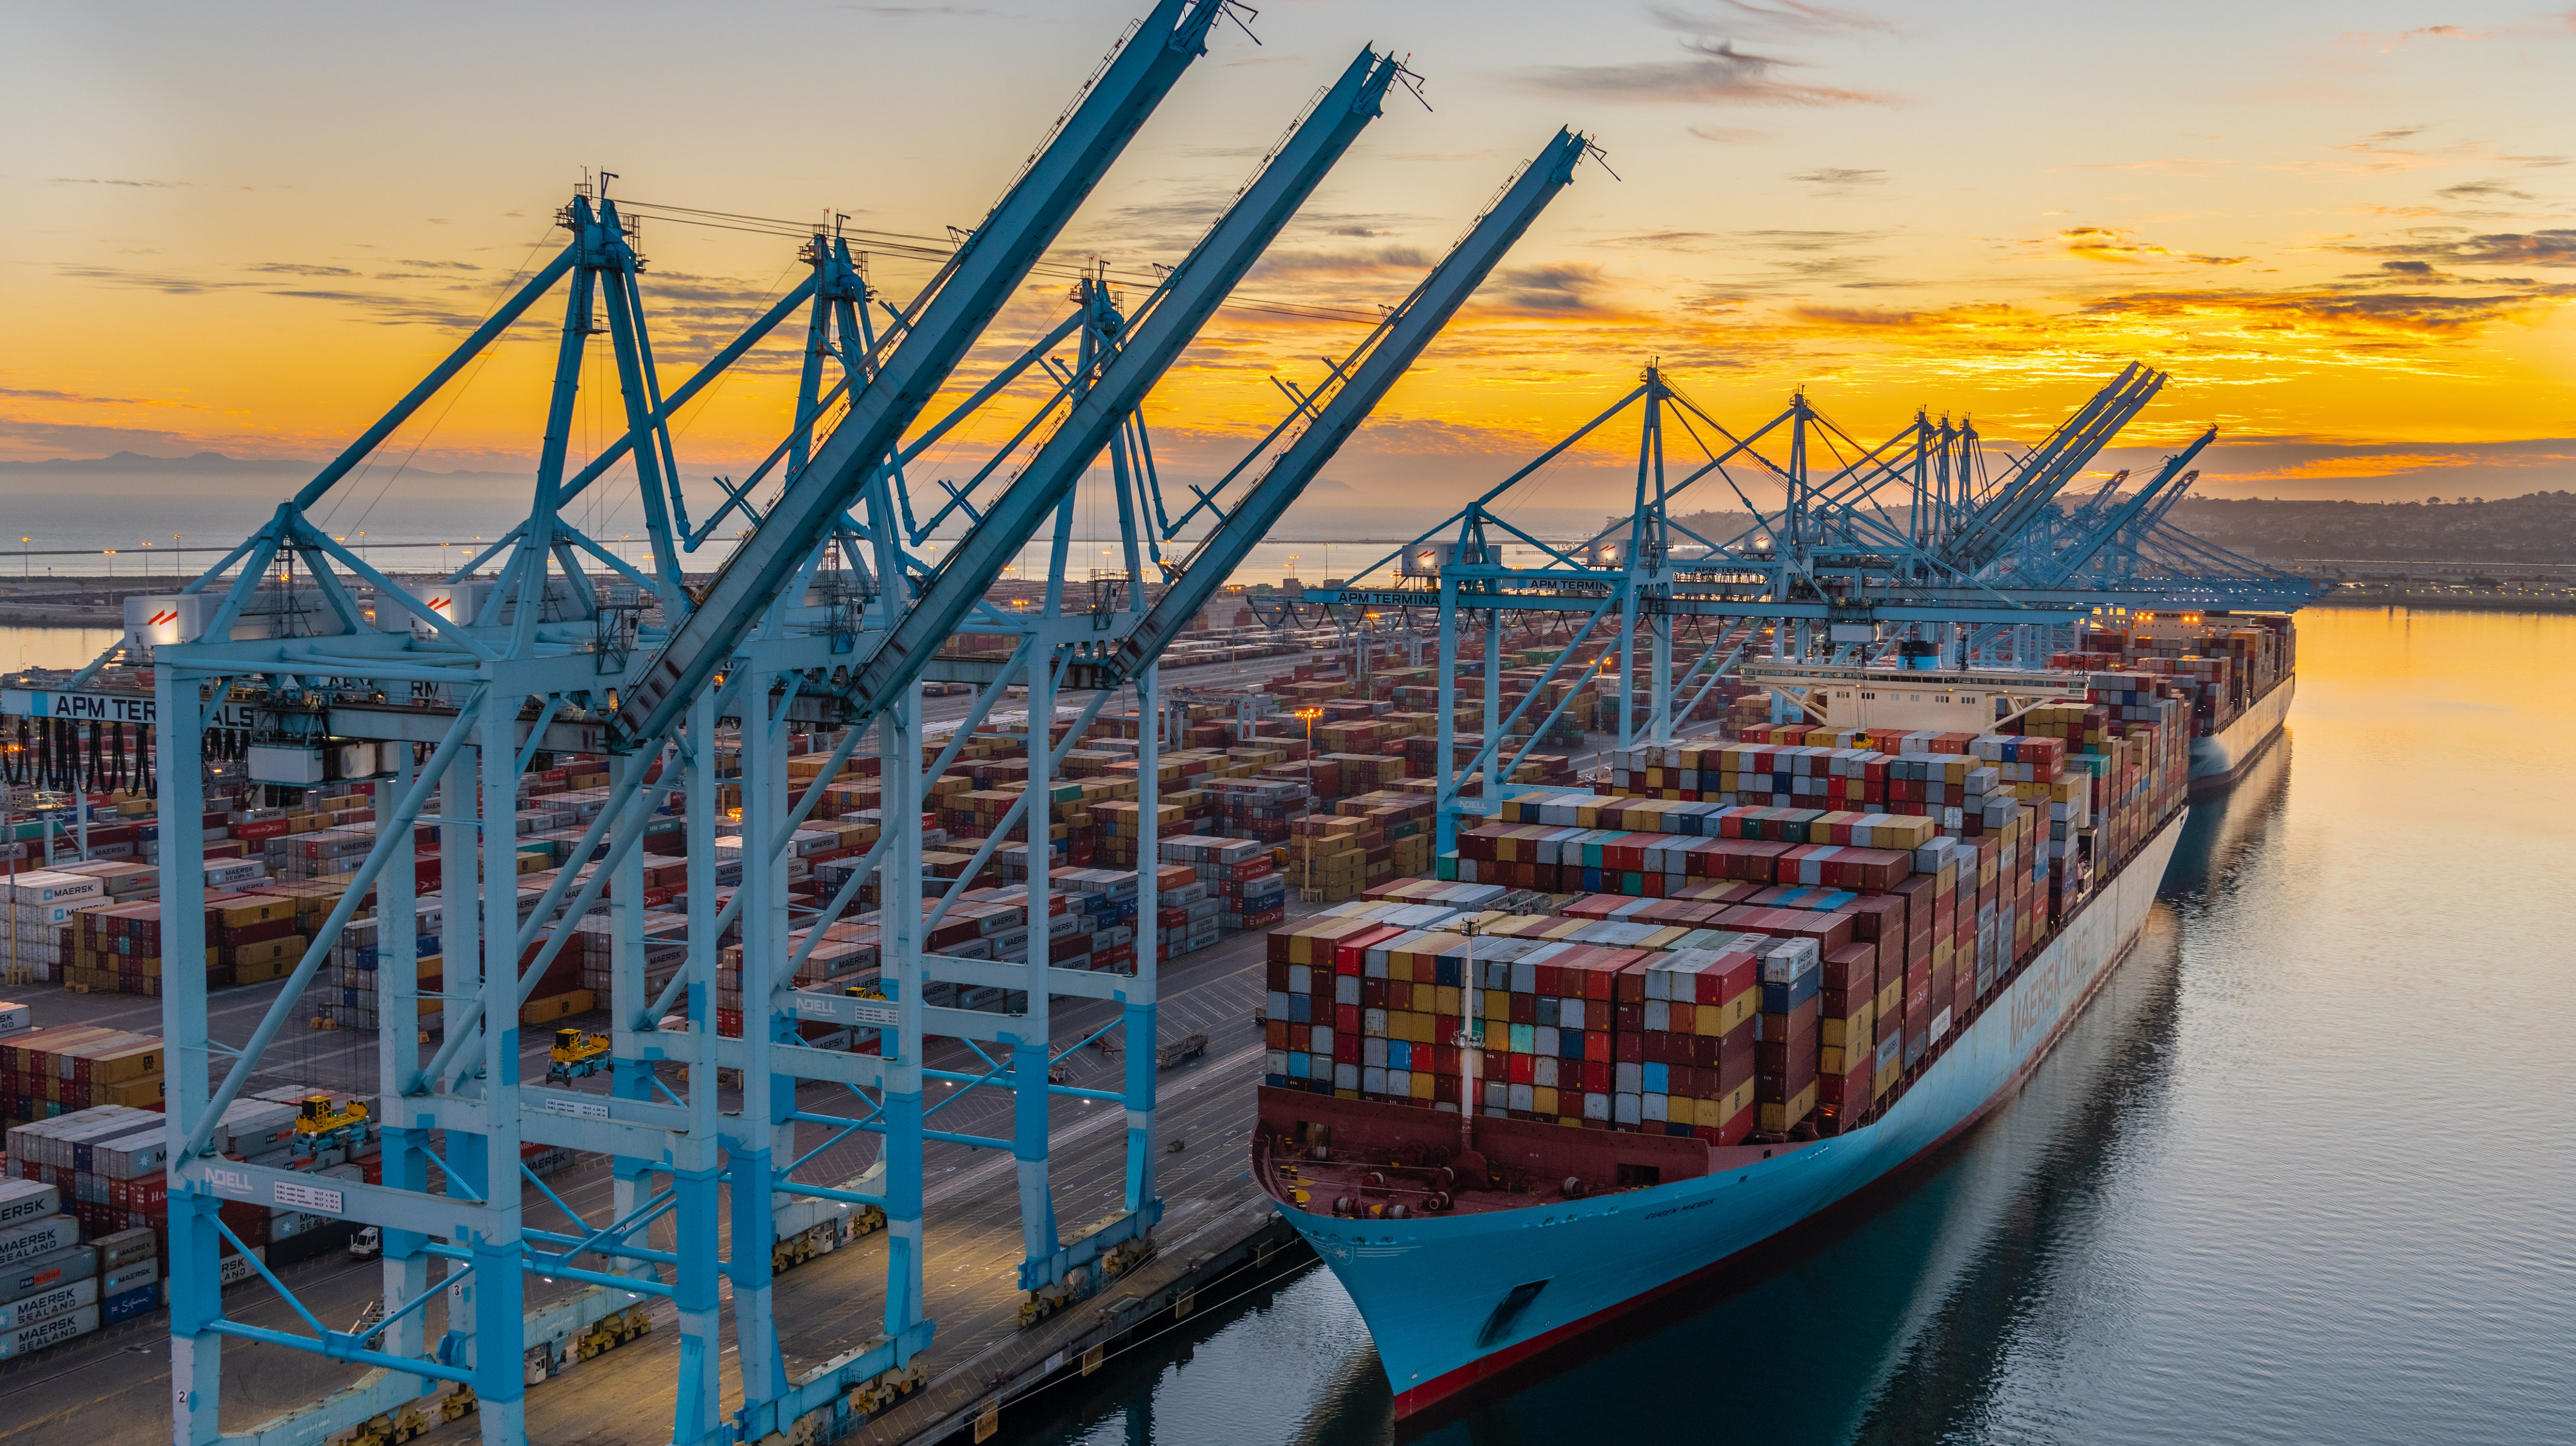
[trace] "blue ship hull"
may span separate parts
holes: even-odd
[[[1339,1278],[1369,1325],[1401,1416],[1413,1414],[1640,1305],[1686,1289],[1788,1228],[1861,1190],[1954,1136],[2009,1097],[2139,936],[2184,823],[2180,812],[2081,908],[2069,925],[2005,986],[1878,1120],[1849,1134],[1797,1144],[1714,1149],[1711,1174],[1664,1185],[1525,1208],[1388,1220],[1344,1219],[1285,1205],[1283,1213]]]

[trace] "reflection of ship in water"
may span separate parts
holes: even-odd
[[[2128,965],[2113,974],[2027,1085],[2014,1108],[1991,1117],[1940,1178],[1907,1207],[1930,1206],[1944,1244],[1895,1313],[1902,1321],[1846,1440],[1864,1443],[1942,1440],[1973,1429],[2008,1375],[2009,1360],[2035,1338],[2061,1350],[2079,1322],[2052,1318],[2061,1310],[2093,1319],[2120,1313],[2100,1277],[2087,1280],[2079,1305],[2056,1279],[2066,1262],[2082,1257],[2086,1240],[2106,1227],[2102,1201],[2169,1083],[2179,1019],[2180,937],[2176,915],[2161,907],[2153,913]]]
[[[2196,799],[2166,873],[2161,896],[2170,901],[2197,900],[2207,889],[2227,879],[2255,850],[2266,846],[2287,802],[2294,742],[2285,732],[2276,745],[2262,751],[2235,777],[2233,785],[2213,795]]]

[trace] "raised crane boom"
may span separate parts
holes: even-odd
[[[1216,528],[1184,559],[1172,584],[1105,662],[1074,672],[1088,686],[1113,688],[1151,663],[1228,578],[1340,448],[1570,179],[1590,143],[1571,130],[1561,130],[1410,296],[1383,323],[1369,353],[1309,425]]]
[[[1064,500],[1121,425],[1360,132],[1378,114],[1384,93],[1401,68],[1396,60],[1363,51],[1167,281],[1038,454],[923,583],[912,606],[900,614],[852,669],[843,696],[846,717],[854,723],[873,717],[918,678],[933,652],[956,631],[1005,566]]]
[[[2165,495],[2196,457],[2216,439],[2217,427],[2209,427],[2185,449],[2169,458],[2154,478],[2134,490],[2129,496],[2114,503],[2090,523],[2085,532],[2053,559],[2044,575],[2031,580],[2031,585],[2057,588],[2082,571],[2111,540]]]
[[[2169,377],[2132,363],[2027,460],[2014,478],[1976,510],[1959,536],[1945,550],[1948,560],[1963,572],[1972,572],[1995,560],[2023,534],[2040,511],[2154,398]]]
[[[624,693],[609,721],[612,745],[629,748],[667,733],[834,525],[971,346],[1186,68],[1205,51],[1206,34],[1230,0],[1160,0],[1039,154],[949,263],[934,293],[868,386],[852,397],[847,417],[728,561],[637,682]]]

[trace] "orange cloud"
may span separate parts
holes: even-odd
[[[2204,265],[2237,265],[2251,258],[2243,256],[2222,256],[2175,252],[2164,246],[2137,241],[2132,232],[2124,229],[2086,226],[2061,230],[2058,234],[2070,254],[2096,261],[2138,263],[2157,257]]]

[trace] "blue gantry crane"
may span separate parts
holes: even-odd
[[[1658,365],[1645,367],[1635,388],[1441,522],[1331,589],[1306,588],[1299,602],[1331,611],[1418,609],[1436,616],[1439,640],[1439,850],[1452,848],[1460,819],[1486,813],[1500,788],[1584,690],[1550,689],[1558,681],[1595,683],[1618,700],[1615,746],[1669,743],[1709,690],[1747,669],[1820,664],[2035,668],[2087,623],[2142,608],[2297,608],[2312,594],[2304,581],[2188,538],[2162,520],[2215,431],[2204,433],[2137,488],[2123,492],[2124,473],[2070,504],[2068,487],[2167,384],[2167,374],[2130,364],[2038,445],[1992,475],[1975,425],[1923,416],[1876,446],[1857,441],[1798,393],[1783,410],[1739,434],[1692,401]],[[1545,539],[1510,521],[1507,502],[1547,466],[1634,409],[1637,463],[1628,508],[1598,532],[1571,542]],[[1561,618],[1569,635],[1539,684],[1506,711],[1497,666],[1486,667],[1482,734],[1463,744],[1454,729],[1461,629],[1481,626],[1489,659],[1498,654],[1505,616]],[[1688,520],[1706,510],[1746,518],[1734,531],[1710,536]],[[1676,623],[1694,628],[1696,657],[1677,654]],[[1595,643],[1605,650],[1598,671],[1576,659]]]
[[[376,839],[242,1049],[209,1042],[204,982],[173,974],[163,998],[171,1067],[171,1281],[175,1440],[217,1442],[226,1338],[301,1349],[370,1368],[358,1383],[253,1433],[262,1442],[321,1439],[437,1391],[474,1404],[487,1442],[525,1440],[525,1388],[561,1342],[631,1336],[638,1302],[664,1300],[678,1318],[671,1440],[694,1446],[835,1434],[915,1381],[934,1328],[923,1276],[926,1145],[1006,1150],[1018,1175],[1029,1314],[1069,1303],[1145,1255],[1160,1208],[1154,1172],[1157,952],[1152,868],[1141,869],[1134,972],[1055,968],[1035,927],[1024,960],[958,959],[926,947],[964,885],[924,896],[919,818],[928,788],[1013,684],[1026,683],[1030,778],[1019,810],[981,845],[970,878],[1016,828],[1029,837],[1028,919],[1047,917],[1046,790],[1074,736],[1125,689],[1158,721],[1160,652],[1567,181],[1587,143],[1561,133],[1418,288],[1263,444],[1286,443],[1260,474],[1168,508],[1141,412],[1149,393],[1409,74],[1392,56],[1364,50],[1321,92],[1180,265],[1136,289],[1084,267],[1069,308],[942,413],[929,405],[1044,259],[1091,188],[1206,47],[1230,0],[1161,0],[1105,60],[998,202],[907,305],[882,297],[837,221],[807,238],[802,279],[667,393],[648,331],[651,290],[634,217],[601,176],[562,211],[569,243],[261,529],[177,596],[150,643],[170,950],[203,950],[200,746],[212,725],[252,730],[255,777],[286,784],[332,748],[381,749]],[[310,512],[558,287],[565,305],[528,515],[436,585],[398,584],[320,528]],[[224,1155],[225,1122],[366,902],[374,907],[382,1180],[325,1182]],[[292,1204],[382,1233],[382,1309],[348,1332],[326,1326],[272,1275],[305,1330],[259,1326],[228,1312],[217,1282],[232,1201]],[[819,1209],[866,1212],[888,1228],[882,1329],[821,1368],[791,1375],[778,1341],[772,1281],[784,1231]],[[692,507],[672,420],[803,313],[793,417],[767,459]],[[882,772],[882,833],[818,909],[789,912],[787,853],[843,763],[872,743]],[[1048,1182],[1048,1102],[1071,1095],[1126,1111],[1127,1175],[1120,1209],[1066,1240]],[[541,752],[604,753],[607,794],[542,890],[518,888],[517,787]],[[538,1066],[521,1041],[522,1008],[586,919],[608,931],[609,1029],[557,1035]],[[644,840],[656,815],[679,812],[687,829],[684,962],[662,979],[644,910]],[[1120,1089],[1057,1083],[1056,996],[1110,1000],[1128,1048]],[[797,987],[808,959],[868,879],[882,886],[877,988]],[[1070,589],[1072,500],[1104,459],[1125,547],[1123,575]],[[587,343],[604,315],[626,429],[578,468],[570,444]],[[630,469],[647,534],[639,560],[585,532],[571,503]],[[557,1146],[613,1158],[607,1207],[575,1211],[526,1162]],[[987,596],[1005,563],[1036,541],[1050,545],[1041,606],[998,609]],[[937,747],[920,722],[922,680],[976,684],[969,716]],[[1009,1134],[976,1135],[937,1116],[981,1089],[1012,1093]],[[799,720],[840,730],[820,773],[790,785],[785,731]],[[720,788],[740,788],[738,886],[719,889]],[[999,987],[1026,1001],[1009,1013],[931,1003],[929,986]],[[437,837],[443,885],[432,924],[409,853],[418,829]],[[941,656],[961,628],[1018,635],[1008,661]],[[827,1151],[874,1135],[877,1164],[857,1180],[819,1178]],[[1149,865],[1160,729],[1138,740]],[[928,1037],[965,1040],[977,1067],[943,1072],[924,1061]],[[997,447],[974,422],[1009,396],[1024,410]],[[703,587],[685,580],[684,559],[720,539],[727,556]],[[933,447],[982,456],[961,480],[928,477]],[[428,983],[408,941],[433,933],[444,975]],[[1049,737],[1062,692],[1084,697],[1064,744]],[[531,1309],[528,1273],[576,1288]],[[850,1030],[854,1049],[812,1044],[814,1025]],[[933,532],[963,522],[964,536],[933,561]],[[725,1410],[724,1357],[735,1358],[740,1404]],[[570,1223],[532,1221],[541,1198]]]

